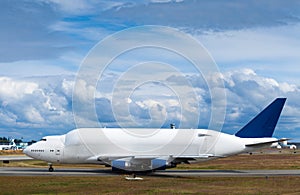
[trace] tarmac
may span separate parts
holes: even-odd
[[[183,170],[169,169],[171,170],[160,171],[156,171],[152,173],[144,174],[145,175],[163,177],[223,177],[248,177],[261,176],[265,177],[278,176],[300,176],[300,170]],[[116,176],[121,175],[113,172],[109,169],[102,169],[80,168],[55,168],[54,172],[48,172],[48,167],[42,168],[15,167],[0,167],[0,176]]]

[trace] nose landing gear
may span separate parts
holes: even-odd
[[[54,170],[54,169],[51,163],[49,163],[49,167],[48,171],[51,172],[55,171]]]

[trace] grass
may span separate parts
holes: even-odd
[[[0,150],[0,155],[22,155],[23,154],[22,150]]]
[[[253,153],[253,155],[245,154],[238,155],[226,158],[220,158],[215,160],[207,161],[201,163],[191,164],[192,165],[182,164],[177,166],[178,169],[217,169],[222,170],[251,169],[300,169],[300,150],[295,150],[297,151],[287,149],[283,150],[271,149],[267,149],[257,153]],[[48,166],[46,162],[35,160],[30,161],[15,161],[8,164],[3,164],[0,160],[0,166],[21,167],[46,167]],[[59,164],[54,167],[84,167],[100,169],[99,168],[104,168],[104,166],[94,165],[71,165],[69,164],[65,165],[61,165]],[[8,151],[4,151],[4,155],[14,154],[12,155],[21,154],[23,152],[14,151],[10,152]],[[1,150],[0,153],[1,156]]]
[[[300,177],[294,176],[254,177],[209,177],[205,176],[197,177],[175,177],[143,176],[144,181],[129,181],[125,180],[123,175],[118,176],[109,176],[105,177],[93,176],[7,176],[0,176],[0,194],[113,194],[206,194],[300,194]],[[244,154],[191,165],[180,165],[177,169],[215,169],[224,170],[247,169],[296,169],[300,168],[300,152],[288,150],[267,150],[250,155]],[[0,164],[0,166],[18,166],[41,167],[47,168],[47,163],[39,161],[26,161],[22,162],[16,162],[8,164]],[[99,165],[67,165],[69,167],[93,167],[99,170]],[[54,165],[62,167],[66,165]]]
[[[181,165],[177,168],[184,169],[213,169],[228,170],[245,169],[249,170],[254,169],[300,169],[300,152],[296,152],[288,150],[286,150],[282,153],[256,153],[252,155],[247,154],[243,154],[226,158],[222,158],[210,161],[206,161],[206,162],[189,165]]]
[[[252,169],[300,169],[300,151],[298,150],[296,151],[287,149],[285,150],[279,150],[273,149],[271,150],[265,150],[261,152],[253,153],[253,155],[245,154],[238,155],[226,158],[220,158],[215,160],[207,161],[201,163],[191,164],[192,165],[182,164],[177,166],[178,169],[217,169],[221,170]],[[3,164],[0,160],[0,166],[25,167],[46,167],[48,166],[46,162],[35,160],[30,161],[15,161],[8,164]],[[80,167],[99,168],[104,168],[104,166],[94,165],[71,165],[69,164],[65,165],[61,165],[59,164],[54,167]]]
[[[115,177],[99,177],[95,176],[91,177],[61,177],[51,176],[33,177],[29,176],[19,177],[12,177],[0,177],[0,193],[3,194],[300,194],[300,188],[299,184],[300,180],[300,177],[271,177],[267,178],[263,177],[181,177],[177,178],[149,177],[145,176],[143,181],[130,181],[124,180],[123,176]]]

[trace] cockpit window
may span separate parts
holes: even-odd
[[[43,138],[39,141],[48,141],[44,138]]]

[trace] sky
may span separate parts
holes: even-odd
[[[0,6],[0,136],[27,140],[38,139],[47,135],[63,134],[77,127],[143,127],[168,128],[170,123],[175,123],[177,127],[188,128],[211,128],[231,134],[236,132],[277,97],[286,97],[287,101],[274,135],[279,138],[286,137],[300,142],[300,65],[300,3],[296,1],[267,0],[263,1],[191,0],[114,1],[80,0],[1,0]],[[197,66],[196,60],[201,60],[202,65]]]

